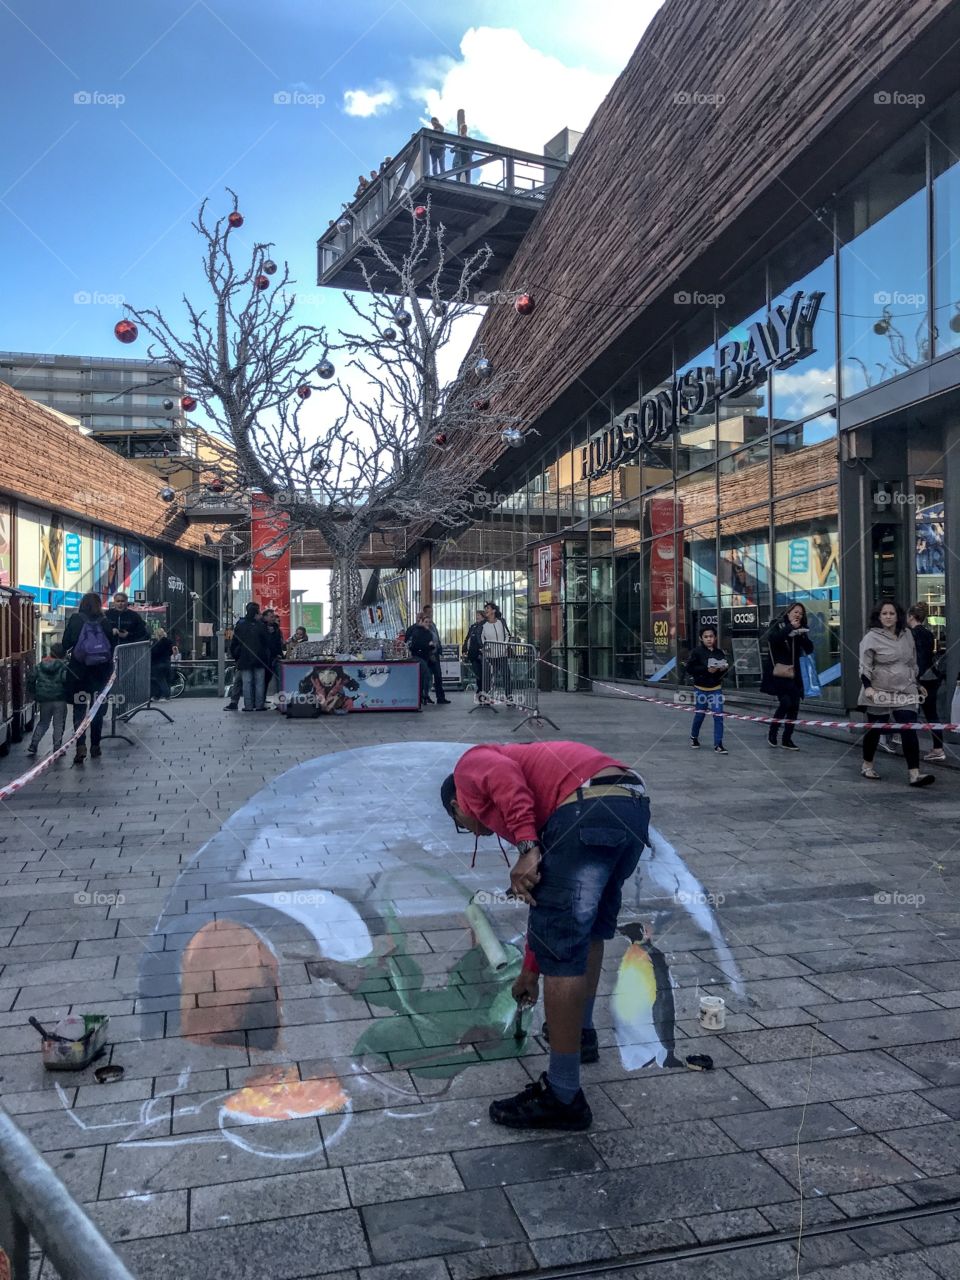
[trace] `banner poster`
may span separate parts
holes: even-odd
[[[281,632],[285,638],[289,637],[291,617],[290,590],[290,556],[289,543],[286,533],[289,522],[289,512],[275,510],[267,497],[261,494],[254,494],[252,501],[252,524],[251,539],[252,561],[252,598],[263,610],[274,609],[277,613]]]
[[[0,586],[12,586],[12,513],[10,505],[0,500]]]
[[[64,533],[60,514],[52,513],[39,527],[40,549],[39,553],[40,587],[51,594],[48,598],[53,605],[60,605],[59,597],[61,589],[63,572],[63,551]]]
[[[649,561],[650,603],[650,618],[671,619],[672,625],[678,628],[680,640],[685,638],[682,570],[674,575],[679,551],[682,546],[682,535],[672,531],[683,524],[683,503],[670,497],[653,497],[647,503],[650,534],[652,538]]]
[[[309,662],[287,661],[281,664],[282,686],[280,700],[284,704],[289,700],[307,700],[314,702],[320,714],[345,714],[350,712],[407,710],[418,711],[420,704],[420,662]]]

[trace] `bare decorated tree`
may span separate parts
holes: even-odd
[[[465,524],[481,499],[477,484],[491,457],[482,441],[496,435],[511,445],[523,441],[523,424],[495,410],[513,379],[509,373],[493,369],[481,352],[466,372],[443,384],[437,362],[457,323],[473,310],[469,301],[489,262],[490,250],[484,247],[462,261],[454,286],[441,293],[440,280],[449,269],[442,225],[433,225],[429,205],[403,204],[412,221],[409,248],[397,259],[357,227],[354,231],[376,258],[377,270],[365,271],[368,292],[361,300],[347,294],[357,324],[331,340],[324,329],[294,322],[295,293],[287,264],[280,266],[270,258],[271,243],[255,243],[239,263],[235,236],[243,221],[234,192],[231,211],[211,224],[204,201],[194,226],[204,245],[205,296],[200,303],[184,296],[187,321],[182,334],[158,310],[125,308],[151,339],[149,357],[174,363],[226,449],[215,481],[243,492],[260,491],[289,516],[287,540],[310,528],[322,534],[333,560],[331,647],[347,652],[356,648],[362,637],[359,618],[361,553],[371,534],[419,522]],[[323,394],[329,426],[311,431],[303,408],[314,393]]]

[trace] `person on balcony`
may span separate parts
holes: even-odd
[[[446,148],[440,139],[431,139],[429,143],[429,154],[431,175],[437,175],[445,172],[445,156]],[[435,115],[431,119],[430,126],[436,133],[444,133],[444,127]]]
[[[472,160],[472,148],[461,143],[453,149],[454,168],[463,168],[463,172],[457,175],[457,180],[469,184],[472,180],[472,173],[470,167]],[[463,139],[467,138],[467,125],[463,122],[458,129],[459,136]]]

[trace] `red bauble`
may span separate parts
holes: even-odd
[[[209,481],[207,488],[212,492],[218,494],[223,492],[226,488],[225,483],[221,478],[215,478]]]
[[[477,411],[484,412],[490,409],[490,400],[483,398],[481,399],[477,399],[472,402],[472,407]]]
[[[255,277],[254,282],[255,288],[261,291],[268,289],[270,283],[268,275],[260,274]]]
[[[445,432],[439,432],[434,436],[435,443],[440,447],[446,446],[448,437]]]
[[[242,215],[239,212],[235,211],[228,214],[228,222],[231,228],[238,228],[243,225],[244,219]]]
[[[184,395],[180,400],[181,408],[186,412],[192,412],[197,406],[197,401],[192,395]]]
[[[304,400],[310,397],[312,390],[309,385],[304,384],[297,388],[297,395]]]
[[[532,314],[535,308],[535,303],[533,298],[528,294],[521,294],[516,299],[514,305],[518,314],[525,316]]]
[[[416,220],[421,221],[425,219],[428,211],[426,205],[417,205],[414,209],[414,216]]]
[[[116,324],[114,330],[115,337],[121,342],[125,344],[133,343],[138,338],[138,329],[136,325],[128,319],[123,319]]]

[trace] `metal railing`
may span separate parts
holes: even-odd
[[[34,1239],[53,1264],[62,1280],[136,1280],[32,1144],[0,1105],[0,1247],[7,1253],[11,1280],[30,1280],[30,1238]]]
[[[510,640],[505,642],[484,642],[481,661],[482,687],[476,693],[476,705],[470,710],[485,709],[496,712],[498,706],[505,705],[527,713],[515,727],[513,731],[532,721],[539,725],[545,722],[553,728],[558,729],[555,723],[539,711],[539,654],[534,645],[524,642]]]
[[[137,713],[148,710],[161,714],[171,724],[173,719],[162,709],[151,704],[151,657],[152,641],[145,640],[117,646],[114,652],[116,680],[110,699],[111,717],[109,733],[103,734],[104,738],[120,738],[133,745],[133,740],[116,730],[118,722],[126,723]]]

